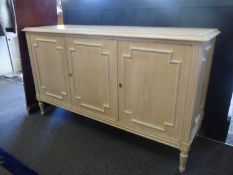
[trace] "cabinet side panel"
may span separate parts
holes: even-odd
[[[200,127],[203,117],[204,113],[204,109],[207,92],[209,80],[210,72],[212,63],[213,53],[215,45],[215,39],[212,40],[208,42],[206,42],[202,50],[201,58],[200,71],[198,86],[196,100],[193,118],[192,117],[191,136],[191,140],[193,139],[197,132]]]
[[[30,36],[30,33],[26,33],[27,46],[28,48],[30,60],[32,69],[33,77],[34,82],[36,91],[36,97],[39,101],[39,98],[40,94],[39,93],[38,78],[36,74],[35,63],[35,58],[33,57],[32,48]]]
[[[193,43],[192,48],[192,53],[190,65],[189,76],[187,86],[188,86],[187,91],[185,94],[186,101],[186,105],[184,109],[185,111],[185,116],[183,121],[182,122],[182,132],[180,140],[180,150],[186,151],[190,148],[191,137],[190,137],[192,129],[192,121],[194,116],[195,109],[196,99],[198,92],[198,86],[201,67],[201,57],[203,45],[203,43]]]

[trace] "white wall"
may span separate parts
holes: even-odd
[[[13,27],[12,26],[10,15],[7,7],[7,0],[0,0],[0,16],[1,16],[3,21],[3,25],[7,28]]]
[[[0,75],[3,75],[12,72],[9,56],[9,55],[5,38],[4,36],[0,36]],[[7,33],[8,37],[9,38],[10,38],[9,44],[10,46],[10,50],[12,55],[14,68],[15,68],[15,71],[20,71],[21,69],[20,58],[17,35],[13,33]],[[5,28],[7,28],[12,27],[11,20],[7,6],[7,0],[0,0],[0,16],[2,17],[2,21]]]
[[[5,38],[4,36],[0,36],[0,76],[8,73],[12,72],[9,56],[9,55]],[[21,71],[20,55],[19,52],[18,39],[16,34],[12,33],[7,33],[8,37],[9,38],[10,38],[9,44],[12,57],[13,63],[16,72],[17,71]]]

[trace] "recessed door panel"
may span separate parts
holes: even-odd
[[[184,94],[186,90],[189,71],[187,62],[191,61],[191,51],[192,47],[188,45],[163,44],[146,42],[134,42],[122,41],[117,45],[119,46],[118,53],[118,74],[120,86],[119,89],[119,120],[128,126],[153,135],[158,135],[164,137],[168,137],[172,139],[178,139],[181,127],[177,126],[181,124],[184,117],[184,112],[185,98]]]
[[[74,105],[79,109],[84,111],[93,113],[105,119],[110,120],[116,120],[117,116],[117,72],[116,41],[112,40],[91,39],[83,38],[66,38],[68,49],[68,53],[70,69],[72,75],[71,80],[72,100]]]
[[[69,85],[68,68],[66,56],[65,45],[65,41],[63,37],[50,36],[44,35],[30,35],[31,43],[32,45],[33,59],[36,70],[36,75],[39,88],[40,97],[49,99],[54,101],[70,102],[70,92]]]

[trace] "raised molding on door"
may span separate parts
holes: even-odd
[[[114,40],[90,38],[77,36],[75,37],[66,37],[67,56],[68,60],[70,76],[70,86],[72,97],[72,103],[78,110],[83,111],[97,115],[101,117],[101,119],[108,121],[117,121],[118,110],[117,103],[117,42]]]
[[[80,101],[80,105],[87,108],[98,111],[103,113],[106,112],[106,109],[109,109],[111,105],[110,103],[111,103],[110,84],[111,84],[110,73],[110,57],[109,52],[104,51],[103,45],[99,44],[86,43],[82,42],[73,42],[74,47],[73,47],[69,49],[71,58],[71,65],[72,63],[73,57],[72,52],[77,52],[77,49],[75,49],[76,46],[93,47],[99,48],[100,50],[100,55],[105,56],[107,56],[108,64],[108,78],[109,82],[108,87],[109,104],[102,104],[102,107],[97,107],[90,104],[87,104],[82,101],[83,97],[80,97],[82,96],[76,94],[76,96],[74,98]],[[75,92],[77,93],[76,89]],[[74,79],[73,81],[75,81]]]
[[[124,113],[128,115],[131,122],[154,129],[164,132],[166,132],[166,128],[169,127],[174,127],[175,125],[176,117],[176,113],[178,97],[178,92],[180,84],[180,77],[181,69],[180,69],[182,62],[182,60],[176,59],[174,57],[174,52],[173,50],[159,49],[146,48],[138,47],[130,47],[129,50],[129,54],[124,54],[123,56],[122,71],[123,71],[122,75],[124,75],[124,59],[133,59],[133,52],[148,52],[162,54],[167,54],[168,64],[173,64],[178,66],[176,74],[175,93],[172,104],[172,113],[171,111],[172,117],[171,122],[164,121],[163,123],[164,125],[163,127],[157,126],[153,124],[148,123],[134,118],[133,116],[133,112],[129,111],[130,110],[124,110]],[[124,104],[124,99],[123,102],[123,108],[125,109]],[[123,96],[125,96],[124,93],[124,89],[123,92]],[[147,58],[142,58],[145,59]]]
[[[184,173],[190,146],[201,124],[211,64],[216,36],[220,33],[217,29],[167,28],[112,26],[66,26],[29,27],[25,29],[27,38],[35,85],[36,85],[37,98],[40,102],[41,113],[44,114],[42,101],[55,105],[110,125],[171,146],[180,150],[180,157],[179,172]]]
[[[62,67],[63,77],[59,77],[61,78],[63,78],[59,80],[65,82],[65,73],[64,60],[63,47],[59,45],[59,44],[56,39],[49,39],[39,38],[40,37],[36,38],[35,39],[32,45],[35,49],[34,50],[35,56],[37,59],[35,59],[35,64],[39,67],[38,59],[39,60],[39,59],[37,55],[37,50],[40,46],[41,43],[48,43],[55,44],[54,48],[52,47],[51,49],[55,49],[56,51],[56,52],[60,55],[53,59],[61,59],[62,61]],[[67,96],[67,92],[63,91],[59,92],[59,94],[52,92],[44,85],[41,79],[41,72],[39,71],[43,71],[43,67],[42,69],[38,69],[36,70],[40,86],[41,90],[43,90],[45,95],[55,98],[59,100],[64,100],[64,97]]]

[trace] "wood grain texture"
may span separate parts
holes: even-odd
[[[55,27],[37,28],[26,28],[30,56],[37,93],[37,97],[40,102],[46,102],[72,111],[102,122],[168,145],[176,148],[180,150],[180,164],[179,168],[180,172],[184,172],[188,156],[189,149],[195,135],[200,127],[203,116],[204,105],[208,83],[216,35],[220,32],[217,31],[208,41],[197,41],[193,38],[199,34],[201,29],[196,30],[190,29],[167,29],[172,36],[172,30],[177,37],[177,33],[184,31],[191,33],[199,32],[187,40],[173,39],[153,39],[122,36],[118,37],[107,34],[101,36],[85,34],[75,34],[67,29],[67,33],[58,31],[46,33],[50,29],[55,30]],[[85,26],[80,28],[90,31],[95,31],[98,27]],[[208,36],[210,29],[203,29],[201,33],[205,33],[202,37]],[[156,35],[164,34],[163,30],[157,30]],[[105,27],[113,33],[113,27]],[[127,26],[125,32],[121,29],[121,33],[127,34]],[[141,28],[139,28],[145,33],[149,30]],[[71,29],[78,28],[81,26],[73,26]]]
[[[190,58],[192,54],[192,46],[188,44],[187,45],[183,44],[179,45],[166,42],[159,43],[153,42],[137,42],[123,41],[118,43],[118,81],[122,84],[123,88],[119,88],[119,116],[120,122],[126,123],[132,127],[134,127],[143,132],[150,132],[151,134],[158,135],[178,141],[180,140],[181,126],[182,122],[184,119],[184,111],[181,110],[185,107],[185,93],[187,90],[187,84],[189,77],[189,73],[191,62]]]
[[[117,120],[117,58],[117,52],[116,50],[117,44],[115,40],[109,40],[91,39],[83,37],[67,37],[66,39],[68,59],[71,77],[71,81],[72,101],[75,106],[83,110],[90,110],[101,115],[105,118],[109,120]]]
[[[64,101],[68,103],[70,102],[70,93],[69,82],[68,67],[66,55],[65,38],[61,37],[34,35],[30,35],[33,58],[35,58],[34,62],[35,66],[36,76],[38,80],[38,88],[40,96],[47,96],[55,100]],[[52,67],[52,72],[51,70]]]
[[[217,29],[192,28],[178,28],[150,27],[139,27],[133,26],[135,27],[117,26],[102,26],[74,25],[57,25],[53,26],[44,26],[35,28],[33,27],[28,27],[24,29],[23,30],[23,31],[34,32],[45,33],[78,34],[87,35],[119,37],[141,38],[146,39],[146,38],[151,39],[167,39],[171,40],[192,41],[208,41],[212,38],[216,36],[220,33]]]

